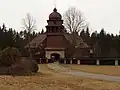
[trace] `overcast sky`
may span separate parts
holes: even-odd
[[[84,15],[89,23],[92,31],[96,31],[94,30],[100,31],[101,28],[105,28],[106,31],[110,33],[119,33],[120,27],[120,0],[56,0],[56,6],[59,12],[62,14],[66,11],[69,7],[74,6],[79,9],[84,13]],[[48,18],[49,14],[53,11],[54,5],[54,0],[0,0],[0,25],[2,25],[2,23],[5,23],[7,27],[9,27],[13,28],[17,30],[21,30],[22,28],[22,20],[28,12],[35,18],[37,23],[37,27],[38,31],[45,27],[47,25],[46,21]]]

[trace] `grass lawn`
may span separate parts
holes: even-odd
[[[75,70],[87,72],[95,73],[100,74],[111,75],[116,76],[120,76],[120,66],[99,66],[85,65],[67,65],[63,64],[64,67],[67,67],[73,70]]]
[[[120,83],[104,81],[100,80],[95,80],[87,78],[75,76],[69,75],[65,75],[58,73],[53,72],[52,70],[48,69],[46,65],[40,65],[40,71],[42,72],[37,73],[36,76],[18,76],[14,77],[10,76],[0,76],[0,90],[120,90]]]

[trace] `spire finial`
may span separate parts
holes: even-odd
[[[52,10],[55,12],[57,12],[57,9],[55,8]]]

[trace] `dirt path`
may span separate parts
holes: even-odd
[[[71,68],[69,69],[79,71],[92,73],[97,74],[107,75],[114,76],[120,76],[120,66],[103,66],[99,65],[101,66],[91,65],[82,65],[68,64],[60,64],[63,66],[67,68]]]
[[[66,68],[61,65],[57,62],[53,63],[47,64],[48,68],[56,72],[67,72],[71,69],[67,68]]]
[[[107,75],[97,74],[90,73],[77,71],[70,71],[68,72],[63,72],[64,74],[68,74],[76,76],[81,76],[94,79],[107,80],[109,81],[120,82],[120,77],[118,76],[111,76]]]
[[[81,76],[94,79],[107,80],[109,81],[120,82],[120,77],[118,76],[113,76],[98,74],[96,74],[84,72],[79,71],[71,70],[68,68],[66,68],[62,66],[58,63],[56,62],[57,63],[49,64],[48,63],[48,67],[55,71],[63,74],[67,74],[77,76]]]

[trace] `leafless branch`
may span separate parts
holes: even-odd
[[[83,28],[87,27],[87,24],[84,17],[83,17],[81,12],[79,11],[81,10],[77,10],[77,9],[73,7],[71,8],[70,8],[65,12],[63,16],[65,28],[68,30],[69,30],[70,33],[74,33],[75,32],[79,33]]]
[[[36,30],[36,24],[35,26],[36,22],[30,14],[28,13],[24,19],[23,18],[23,23],[24,29],[28,31],[29,34],[28,39],[29,37],[29,41],[28,45],[29,43],[28,49],[30,60],[32,59],[31,48],[30,49],[30,44],[31,38],[30,40],[30,35],[32,31]]]
[[[23,18],[23,23],[24,29],[28,31],[30,33],[35,30],[36,30],[36,26],[35,23],[36,25],[36,20],[28,13],[24,19]]]

